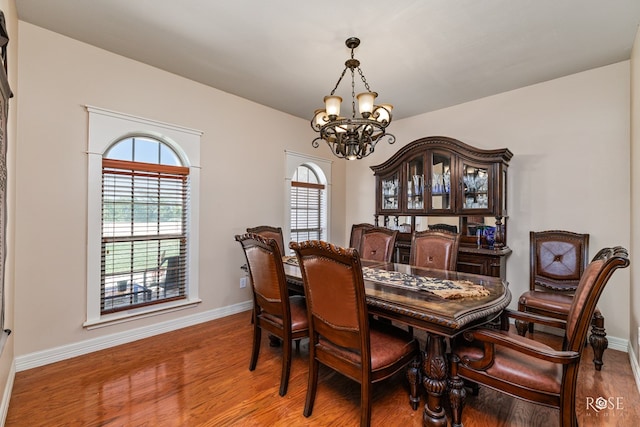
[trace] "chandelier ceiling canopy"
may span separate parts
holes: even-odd
[[[351,49],[351,58],[345,62],[345,67],[330,95],[324,97],[325,108],[316,110],[311,121],[311,128],[320,134],[312,142],[313,147],[318,148],[320,140],[324,140],[337,157],[351,160],[364,158],[373,152],[376,144],[380,139],[386,136],[390,144],[395,143],[395,136],[385,132],[392,119],[391,111],[394,107],[390,104],[375,104],[375,100],[378,94],[371,90],[360,67],[360,62],[354,58],[354,49],[360,45],[360,39],[351,36],[345,43],[347,47]],[[351,78],[352,114],[350,118],[339,115],[342,98],[334,94],[347,71],[350,70]],[[355,96],[355,71],[356,69],[364,85],[366,91]],[[357,98],[359,116],[356,118],[356,100]]]

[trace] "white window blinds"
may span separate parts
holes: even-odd
[[[101,294],[101,314],[124,310],[134,307],[185,298],[187,279],[186,275],[187,209],[189,198],[189,168],[185,167],[107,159],[103,159],[102,211]]]
[[[321,184],[291,181],[291,198],[290,202],[291,220],[291,240],[295,241],[316,240],[320,240],[325,238],[326,222],[324,195],[325,186]]]

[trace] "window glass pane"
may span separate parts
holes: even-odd
[[[145,138],[135,138],[134,155],[134,161],[141,162],[159,164],[159,145],[158,141],[153,140]]]
[[[312,169],[303,165],[298,167],[293,177],[293,181],[303,182],[308,183],[319,183],[318,177]]]
[[[106,153],[104,157],[117,160],[133,161],[133,138],[128,138],[119,142],[110,148]]]
[[[168,165],[181,167],[182,163],[178,155],[174,152],[172,148],[160,141],[144,137],[136,137],[122,140],[112,146],[106,153],[104,157],[110,159],[142,162],[147,163]]]
[[[181,161],[175,152],[171,148],[164,144],[161,144],[160,149],[160,164],[167,165],[171,165],[178,166],[182,165]]]

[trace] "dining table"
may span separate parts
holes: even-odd
[[[424,406],[423,426],[447,426],[448,422],[442,399],[448,388],[449,377],[447,355],[447,341],[476,326],[494,322],[511,301],[511,295],[507,283],[500,278],[453,271],[432,269],[397,263],[391,263],[361,259],[367,304],[369,314],[425,331],[426,337],[424,358],[420,364],[422,382],[427,394],[427,400]],[[296,292],[305,292],[300,268],[295,257],[282,257],[289,290]],[[465,396],[450,394],[451,406],[460,405]],[[415,410],[420,402],[411,402]]]

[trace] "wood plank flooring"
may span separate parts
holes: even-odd
[[[359,385],[321,366],[315,407],[310,419],[302,415],[307,385],[308,341],[303,339],[300,353],[294,353],[288,393],[283,398],[278,395],[282,349],[269,347],[269,340],[264,337],[256,371],[248,371],[251,342],[250,313],[246,312],[180,330],[45,366],[17,373],[7,417],[6,426],[307,426],[357,426],[359,421]],[[591,349],[587,346],[583,355],[577,401],[580,426],[640,426],[640,398],[626,353],[610,350],[605,351],[603,371],[597,372],[593,367]],[[463,417],[465,427],[522,426],[556,426],[558,414],[556,410],[520,401],[482,387],[478,396],[468,396]],[[374,386],[372,426],[421,426],[424,398],[418,411],[413,411],[408,404],[408,387],[404,375],[398,375]],[[587,406],[587,398],[599,398],[617,398],[621,407],[597,411]]]

